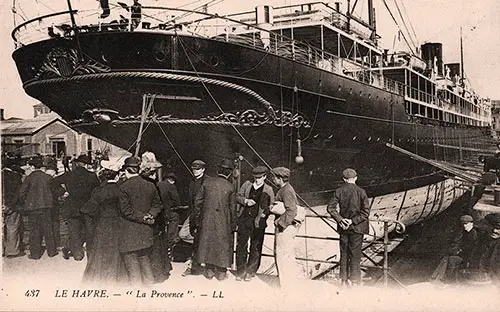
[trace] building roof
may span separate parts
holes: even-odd
[[[37,132],[43,128],[56,121],[58,121],[66,125],[66,124],[57,114],[53,113],[39,115],[35,118],[31,119],[3,120],[0,124],[0,128],[2,136],[23,135],[31,135]]]

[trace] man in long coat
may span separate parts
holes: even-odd
[[[204,181],[195,199],[195,206],[201,213],[201,223],[199,235],[199,245],[196,251],[196,258],[199,263],[204,263],[206,267],[204,274],[206,278],[211,279],[215,276],[219,280],[223,280],[227,278],[227,268],[231,266],[233,257],[233,232],[236,227],[236,199],[233,184],[227,180],[232,175],[233,165],[231,161],[224,159],[218,167],[218,176]]]
[[[189,225],[189,231],[193,239],[193,248],[191,264],[182,274],[182,276],[193,275],[197,275],[201,274],[201,269],[200,265],[197,261],[195,256],[199,241],[198,239],[199,233],[201,214],[201,210],[195,208],[195,198],[205,180],[209,178],[205,173],[206,162],[200,160],[194,160],[191,165],[191,167],[193,178],[189,185],[188,194],[188,203],[190,214],[186,221]]]
[[[58,254],[55,244],[51,219],[50,214],[53,201],[52,192],[50,188],[52,177],[44,172],[42,167],[43,165],[41,157],[36,157],[30,160],[30,164],[35,170],[29,174],[23,182],[19,190],[19,202],[23,206],[23,210],[28,213],[28,220],[30,224],[29,241],[29,245],[30,253],[29,258],[35,260],[40,259],[43,253],[42,244],[42,238],[44,238],[48,256],[53,257]]]
[[[84,258],[83,241],[86,241],[86,245],[87,253],[91,251],[92,247],[93,233],[94,226],[90,217],[82,215],[80,210],[83,206],[90,198],[93,190],[100,185],[100,183],[95,173],[87,170],[87,166],[91,166],[91,159],[86,155],[80,155],[74,162],[74,170],[65,173],[57,179],[64,187],[69,195],[66,199],[67,203],[61,211],[62,216],[68,220],[70,249],[73,255],[75,260],[80,261]]]
[[[166,225],[167,229],[166,230],[167,241],[169,248],[172,248],[175,243],[179,240],[178,233],[179,219],[179,215],[173,210],[180,205],[180,199],[178,191],[176,185],[177,178],[174,173],[169,173],[164,180],[157,183],[157,185],[164,208]]]
[[[162,204],[157,190],[154,184],[143,179],[139,174],[139,168],[140,160],[135,157],[130,157],[125,160],[124,168],[127,180],[120,185],[120,206],[121,214],[120,231],[119,250],[123,257],[130,281],[132,285],[142,285],[151,286],[154,282],[154,278],[151,265],[150,255],[153,244],[153,229],[154,219],[162,209]]]
[[[22,217],[17,206],[18,192],[22,182],[22,175],[12,169],[16,166],[15,159],[7,157],[1,161],[3,167],[1,176],[2,182],[2,213],[4,218],[5,234],[3,244],[5,249],[4,253],[8,258],[12,258],[25,255],[22,249],[22,230],[23,226]]]

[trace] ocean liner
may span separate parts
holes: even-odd
[[[479,154],[489,148],[490,101],[480,97],[467,86],[460,63],[444,64],[441,43],[427,43],[420,46],[421,53],[392,51],[379,47],[373,3],[368,1],[368,22],[353,15],[356,4],[344,7],[318,2],[278,7],[262,5],[251,11],[221,16],[209,13],[206,5],[197,10],[143,5],[140,11],[125,3],[111,4],[110,13],[80,8],[68,1],[67,10],[40,16],[17,25],[11,34],[17,48],[13,54],[26,93],[42,102],[59,114],[75,128],[126,149],[154,152],[165,166],[187,180],[189,163],[195,159],[204,159],[213,169],[222,157],[236,159],[240,181],[250,178],[252,165],[286,166],[292,169],[291,180],[303,205],[311,208],[310,215],[324,216],[326,204],[335,188],[342,182],[341,171],[350,166],[358,171],[360,185],[366,189],[371,199],[372,218],[397,220],[400,225],[414,224],[438,214],[464,193],[461,180],[434,164],[476,161]],[[324,236],[324,228],[333,224],[330,220],[312,218],[302,231],[311,236]],[[373,233],[380,236],[382,225],[373,221]],[[309,253],[306,241],[305,259]]]

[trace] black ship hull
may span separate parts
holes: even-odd
[[[59,38],[42,41],[22,47],[15,51],[14,56],[26,93],[38,99],[72,123],[74,127],[126,149],[134,149],[140,128],[143,103],[152,103],[151,98],[155,98],[141,138],[141,151],[154,151],[164,165],[181,176],[189,177],[185,165],[198,158],[206,160],[213,169],[221,157],[234,158],[242,155],[242,180],[250,178],[250,165],[265,164],[272,166],[284,165],[292,169],[292,183],[305,201],[312,206],[324,204],[341,181],[341,171],[348,166],[359,171],[359,184],[366,188],[371,197],[407,191],[443,181],[444,175],[428,164],[415,161],[386,147],[385,143],[389,142],[427,158],[454,162],[476,156],[465,147],[479,147],[482,138],[487,138],[488,132],[483,128],[412,118],[406,113],[404,97],[396,92],[389,91],[285,57],[238,44],[219,40],[169,34],[138,32],[101,32],[81,34],[78,41]],[[109,111],[107,118],[100,120],[97,115]],[[303,156],[303,163],[294,161],[299,153]]]

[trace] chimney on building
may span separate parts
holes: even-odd
[[[4,110],[2,107],[0,110],[0,121],[1,121],[5,120],[4,115]]]

